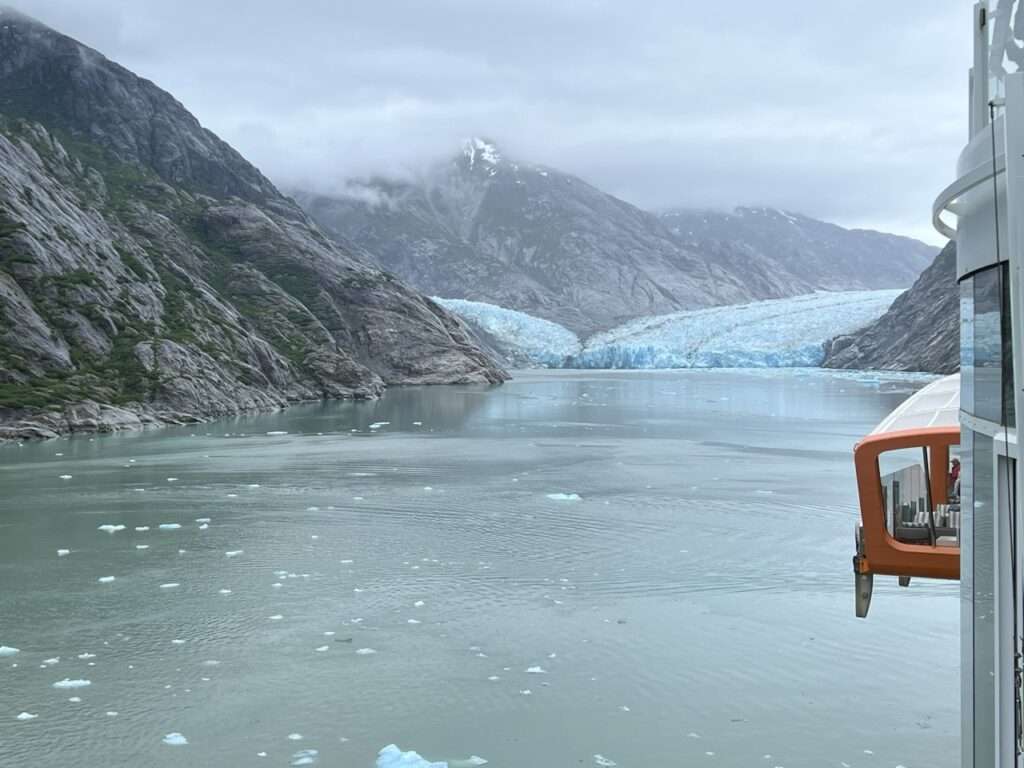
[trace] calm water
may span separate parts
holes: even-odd
[[[854,619],[850,560],[856,511],[850,445],[913,389],[906,383],[863,383],[822,373],[693,372],[524,373],[502,388],[420,388],[392,391],[381,402],[298,407],[283,413],[188,428],[0,447],[0,644],[21,650],[0,660],[0,766],[287,766],[315,748],[318,765],[372,768],[378,750],[392,742],[439,760],[480,755],[499,768],[593,766],[596,754],[625,768],[660,766],[956,766],[959,754],[958,606],[956,584],[877,585],[870,620]],[[64,679],[92,681],[88,688],[54,689]],[[184,734],[186,746],[162,744],[169,733]],[[552,499],[547,494],[579,494],[580,500]]]

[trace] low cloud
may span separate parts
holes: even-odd
[[[437,159],[456,153],[466,135],[491,135],[510,157],[564,169],[643,207],[773,205],[848,224],[880,226],[937,240],[928,225],[932,198],[953,176],[955,158],[966,137],[966,74],[970,56],[969,10],[952,1],[908,0],[890,3],[737,0],[714,4],[692,0],[650,0],[637,4],[608,0],[496,0],[486,3],[452,0],[350,3],[310,0],[289,9],[269,0],[227,4],[195,0],[14,0],[21,9],[81,40],[169,90],[201,119],[283,186],[310,185],[322,190],[350,189],[345,180],[377,174],[407,176]]]

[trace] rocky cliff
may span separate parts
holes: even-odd
[[[956,251],[954,242],[950,242],[939,254],[908,291],[898,297],[886,314],[870,325],[855,333],[835,338],[827,345],[824,366],[830,368],[923,371],[947,374],[959,370],[959,294],[956,279]]]
[[[555,168],[518,162],[506,157],[493,142],[475,138],[467,143],[462,153],[411,181],[376,179],[350,182],[342,193],[331,195],[296,193],[296,198],[329,235],[340,243],[355,243],[373,253],[383,266],[430,295],[487,302],[554,321],[584,336],[634,318],[696,308],[797,295],[822,290],[907,287],[934,256],[934,249],[920,242],[873,232],[855,231],[771,209],[740,209],[732,214],[679,210],[659,216],[639,209]]]
[[[369,265],[365,255],[327,239],[305,213],[242,157],[205,128],[170,95],[81,44],[15,12],[0,9],[0,437],[45,436],[77,430],[104,430],[150,422],[192,421],[311,399],[377,396],[387,384],[497,382],[507,377],[474,342],[463,323],[389,274]]]

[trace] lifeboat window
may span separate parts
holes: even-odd
[[[879,457],[879,465],[887,531],[897,540],[906,543],[933,546],[958,546],[960,531],[960,498],[959,459],[954,451],[938,459],[944,467],[943,476],[932,479],[931,474],[936,465],[930,449],[923,447],[883,452]]]

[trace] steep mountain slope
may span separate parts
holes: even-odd
[[[374,396],[390,383],[497,382],[506,376],[477,346],[463,323],[429,300],[326,238],[297,206],[231,148],[205,129],[170,95],[77,42],[13,11],[0,9],[0,436],[45,435],[79,429],[106,429],[152,421],[184,421],[326,397]]]
[[[549,319],[584,335],[638,317],[695,308],[804,294],[820,288],[904,287],[909,284],[935,251],[923,244],[875,233],[855,233],[800,217],[779,235],[773,215],[738,214],[737,218],[750,220],[745,238],[707,228],[696,233],[688,211],[658,217],[617,199],[572,176],[550,168],[517,163],[504,157],[492,142],[474,138],[453,160],[436,166],[416,182],[375,179],[351,183],[344,195],[295,194],[300,203],[331,237],[342,243],[354,242],[370,251],[385,267],[431,295],[482,301]],[[761,231],[752,224],[763,219]]]
[[[706,253],[739,249],[751,261],[767,261],[788,274],[797,275],[823,290],[877,289],[909,286],[931,262],[938,249],[913,239],[869,230],[850,230],[802,215],[769,208],[738,208],[731,213],[681,209],[662,213],[662,220],[686,247]]]
[[[832,368],[925,371],[944,374],[959,371],[959,294],[956,279],[956,251],[954,242],[950,241],[909,290],[897,298],[888,312],[872,324],[852,334],[836,337],[827,347],[824,367]]]

